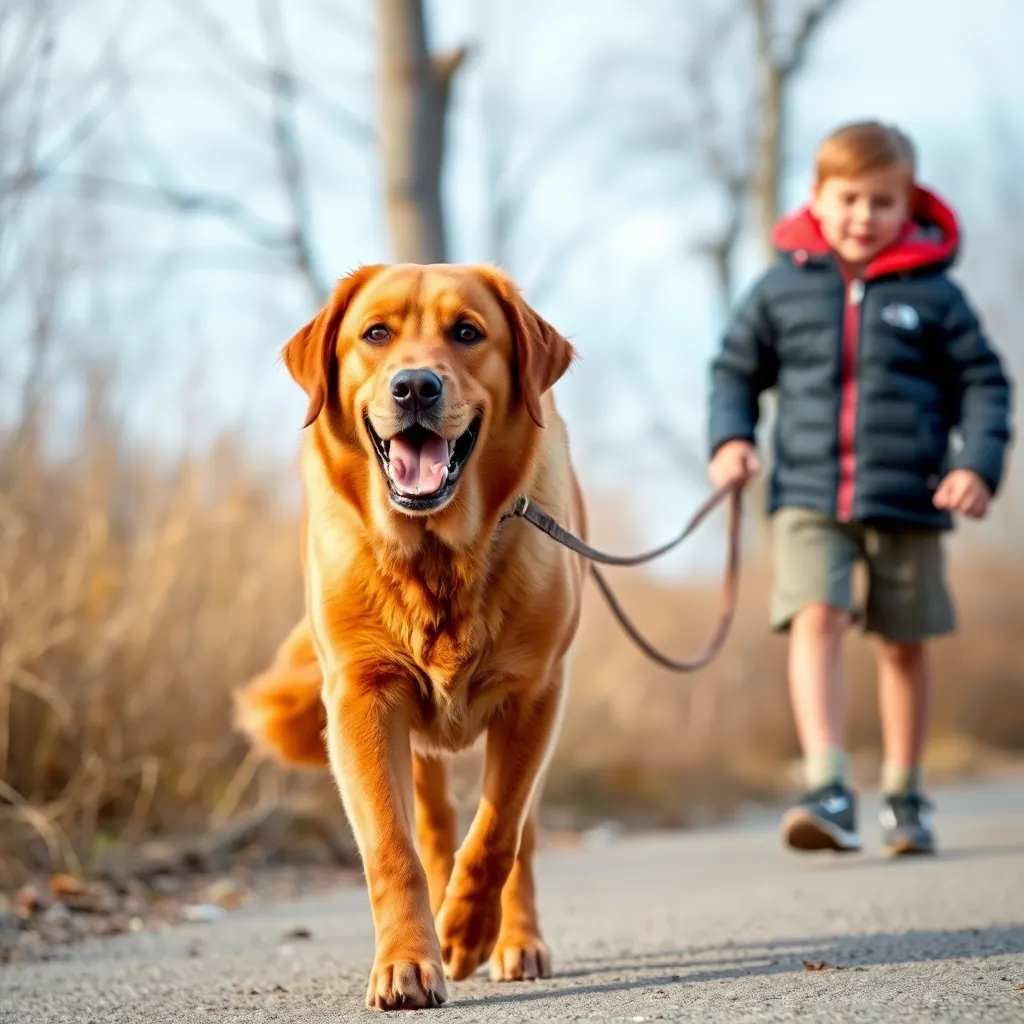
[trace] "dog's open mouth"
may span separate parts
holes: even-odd
[[[480,418],[475,419],[464,433],[453,442],[419,424],[415,424],[387,440],[380,437],[366,416],[365,424],[379,462],[387,480],[392,501],[400,507],[413,511],[428,511],[444,504],[454,491],[456,483],[475,445],[480,427]]]

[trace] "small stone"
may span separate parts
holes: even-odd
[[[581,837],[581,845],[588,848],[601,848],[612,844],[624,834],[625,826],[619,821],[606,821],[585,831]]]
[[[226,911],[218,905],[209,903],[186,905],[181,911],[183,919],[190,922],[205,923],[211,923],[219,920],[226,915]]]
[[[20,927],[20,920],[10,899],[0,893],[0,938],[6,933],[12,933],[18,931]]]
[[[48,924],[65,924],[70,922],[72,918],[72,912],[63,902],[57,901],[50,906],[42,915],[42,920]]]
[[[232,878],[224,877],[213,884],[206,890],[206,898],[209,903],[214,904],[225,909],[234,909],[249,901],[250,894],[247,888]]]

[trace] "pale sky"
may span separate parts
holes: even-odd
[[[692,176],[667,130],[683,111],[688,4],[675,0],[433,0],[431,30],[437,48],[482,38],[455,87],[445,185],[453,261],[491,259],[486,160],[489,145],[504,154],[503,179],[522,198],[504,261],[542,311],[574,340],[584,359],[558,390],[585,480],[627,485],[658,538],[705,490],[650,443],[648,410],[655,406],[702,457],[706,364],[718,341],[715,298],[706,266],[691,253],[696,229],[717,215],[713,200]],[[984,261],[971,258],[971,239],[993,231],[1000,216],[989,195],[1000,152],[988,114],[998,107],[1024,139],[1024,2],[1015,0],[848,0],[823,30],[792,93],[788,206],[803,199],[815,141],[839,121],[871,115],[897,122],[912,134],[919,147],[922,178],[952,199],[967,225],[966,284],[984,285]],[[209,374],[202,395],[192,394],[186,421],[199,438],[225,420],[242,421],[260,444],[287,457],[294,449],[305,400],[277,360],[278,348],[312,313],[307,294],[284,274],[223,269],[224,256],[192,260],[201,247],[239,250],[233,233],[197,218],[167,220],[129,209],[118,211],[108,237],[118,274],[69,298],[67,316],[81,319],[82,335],[122,348],[135,368],[124,398],[141,430],[154,406],[201,356]],[[140,136],[158,156],[159,173],[180,184],[239,196],[272,219],[277,201],[258,99],[244,96],[176,13],[173,0],[128,5],[114,0],[82,0],[69,54],[87,53],[113,22],[122,23],[127,62],[136,82],[135,100],[103,137],[111,172],[124,179],[152,176],[153,167],[130,157]],[[375,151],[357,131],[348,139],[324,130],[325,117],[314,111],[303,121],[303,145],[311,176],[319,261],[332,278],[365,261],[389,259]],[[367,125],[373,118],[374,57],[370,0],[303,0],[289,5],[288,35],[295,62]],[[207,6],[234,21],[244,44],[258,45],[252,0],[220,0]],[[14,311],[0,309],[0,330],[14,340],[21,326]],[[753,245],[739,274],[744,285],[758,269]],[[183,436],[172,415],[161,436],[171,445]],[[623,364],[640,366],[634,383],[624,382]],[[321,11],[342,10],[325,31]],[[107,317],[118,336],[103,337]],[[668,568],[692,564],[687,553]]]

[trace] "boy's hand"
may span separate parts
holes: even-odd
[[[950,472],[940,483],[933,497],[933,502],[936,507],[977,519],[984,518],[991,498],[991,493],[987,485],[976,472],[966,469],[958,469]]]
[[[755,475],[761,470],[755,447],[746,441],[737,439],[726,442],[716,451],[709,466],[709,477],[716,488],[739,479],[745,479]]]

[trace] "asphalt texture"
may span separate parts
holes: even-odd
[[[866,851],[857,855],[796,855],[782,849],[777,837],[778,813],[758,812],[727,828],[594,841],[578,849],[550,849],[539,857],[542,920],[554,955],[555,977],[537,982],[491,984],[484,973],[451,987],[445,1007],[418,1012],[436,1022],[721,1020],[1024,1021],[1024,778],[935,792],[935,822],[941,845],[940,856],[889,861],[881,854],[875,799],[861,805]],[[324,899],[244,908],[215,923],[188,925],[157,934],[132,934],[72,947],[52,961],[0,967],[0,1020],[4,1022],[306,1022],[380,1020],[382,1015],[362,1009],[373,949],[371,920],[363,887],[341,887]]]

